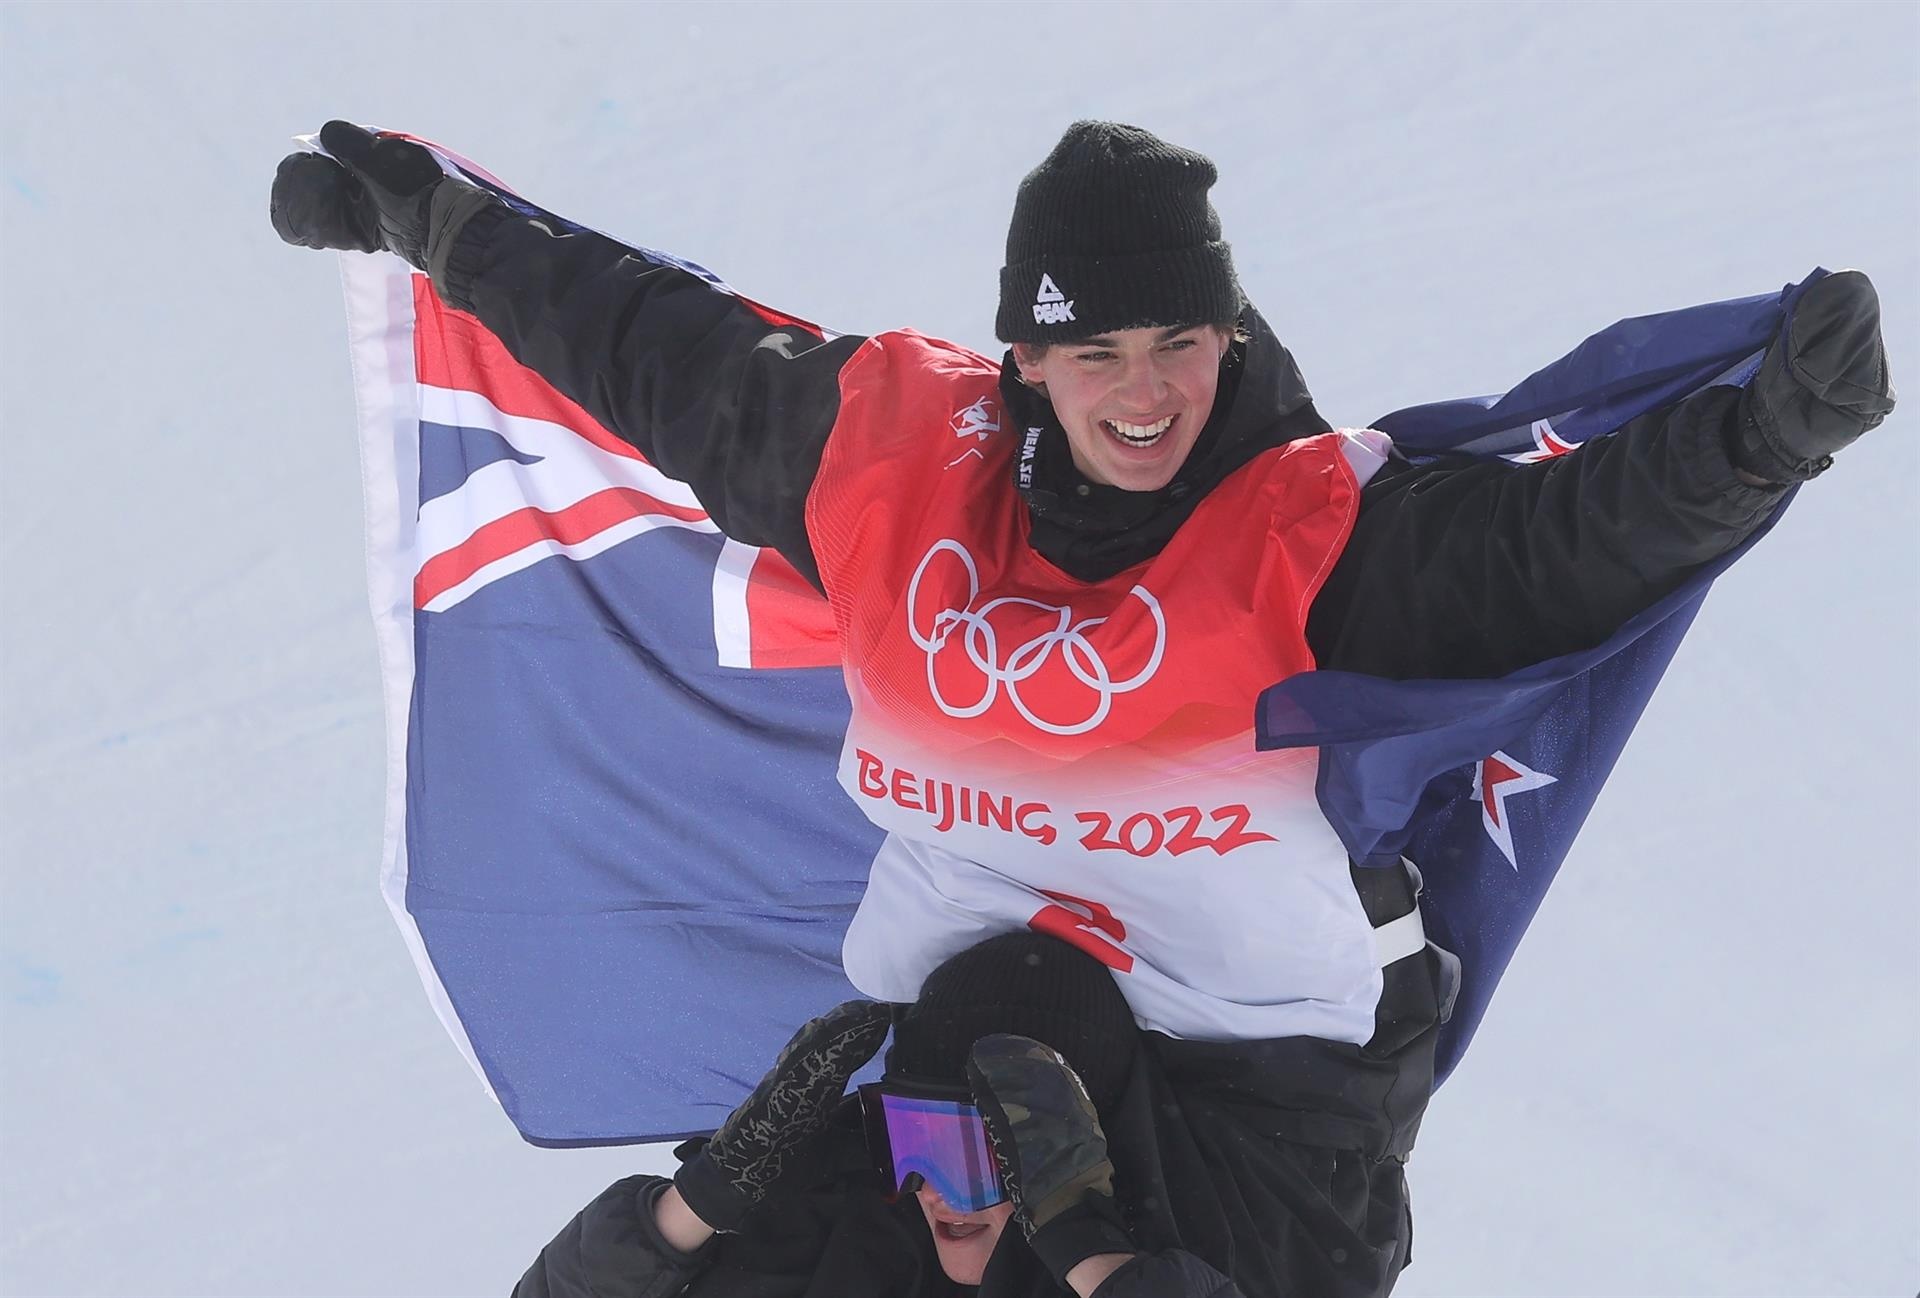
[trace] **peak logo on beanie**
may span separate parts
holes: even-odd
[[[1040,283],[1033,310],[1034,319],[1037,324],[1060,324],[1074,322],[1073,301],[1067,299],[1048,274],[1042,273]]]
[[[1118,123],[1083,121],[1070,126],[1047,158],[1020,183],[1009,231],[995,332],[1003,342],[1066,342],[1128,328],[1224,324],[1236,320],[1244,305],[1218,215],[1207,198],[1218,171],[1204,155],[1167,143],[1142,128]],[[1062,280],[1074,286],[1072,299],[1060,287]]]

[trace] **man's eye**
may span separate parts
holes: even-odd
[[[1196,339],[1177,339],[1167,344],[1168,350],[1185,350],[1190,349],[1197,345]]]
[[[1083,362],[1094,362],[1108,359],[1112,357],[1112,352],[1100,351],[1077,354],[1077,359]]]

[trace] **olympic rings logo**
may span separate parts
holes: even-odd
[[[971,554],[957,541],[943,538],[932,546],[916,567],[907,591],[908,629],[915,644],[925,651],[928,688],[935,703],[949,716],[962,719],[980,716],[992,706],[1003,688],[1010,705],[1030,724],[1049,735],[1068,736],[1083,734],[1099,726],[1109,715],[1115,697],[1137,689],[1155,674],[1164,657],[1167,628],[1159,600],[1137,583],[1128,594],[1142,601],[1155,623],[1155,641],[1148,660],[1138,673],[1117,681],[1086,633],[1109,620],[1104,616],[1075,621],[1072,606],[1057,606],[1022,597],[1000,597],[974,608],[980,592],[977,566]],[[1078,722],[1061,723],[1039,717],[1021,694],[1021,686],[1047,665],[1056,648],[1066,669],[1092,693],[1090,713]],[[947,607],[934,614],[930,630],[923,630],[917,615],[919,586],[936,556],[944,552],[956,556],[967,573],[967,595],[962,608]],[[936,659],[959,632],[958,646],[983,679],[978,699],[959,705],[946,698],[936,677]],[[1055,615],[1056,624],[1003,653],[999,634],[990,618],[1004,606],[1020,606]]]

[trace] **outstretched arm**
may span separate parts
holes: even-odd
[[[1467,459],[1420,467],[1389,465],[1367,486],[1351,539],[1309,613],[1308,638],[1320,667],[1397,678],[1489,678],[1600,643],[1627,618],[1679,585],[1692,570],[1741,543],[1779,502],[1780,488],[1745,485],[1728,455],[1727,439],[1738,417],[1739,389],[1711,388],[1557,459],[1524,465]]]
[[[1629,618],[1679,586],[1694,570],[1741,544],[1772,513],[1787,483],[1811,478],[1831,464],[1831,455],[1880,422],[1893,405],[1872,284],[1857,272],[1841,272],[1810,287],[1749,388],[1713,387],[1636,420],[1564,457],[1527,465],[1464,459],[1424,466],[1389,466],[1366,487],[1352,537],[1310,613],[1307,636],[1321,667],[1402,679],[1495,677],[1538,661],[1597,645]]]
[[[819,584],[804,521],[804,503],[839,408],[838,371],[863,338],[824,340],[809,327],[782,321],[679,267],[654,263],[611,239],[520,212],[488,191],[444,174],[438,162],[418,143],[335,121],[322,128],[321,141],[332,156],[295,153],[282,161],[273,186],[271,218],[282,239],[300,246],[395,253],[429,274],[443,301],[477,316],[511,353],[670,476],[687,483],[724,533],[740,542],[777,548],[815,585]]]
[[[838,371],[864,339],[848,336],[827,342],[804,326],[772,322],[747,302],[678,267],[656,264],[605,237],[520,214],[484,191],[470,189],[428,255],[435,286],[448,304],[476,315],[518,361],[537,372],[671,477],[686,482],[725,534],[744,543],[777,548],[817,585],[817,570],[806,535],[803,507],[839,409]]]

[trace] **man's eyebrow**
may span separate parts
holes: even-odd
[[[1100,336],[1075,342],[1069,346],[1082,347],[1114,348],[1118,346],[1117,340],[1109,336]],[[1169,341],[1200,326],[1189,325],[1172,327],[1164,330],[1155,336],[1156,343]]]

